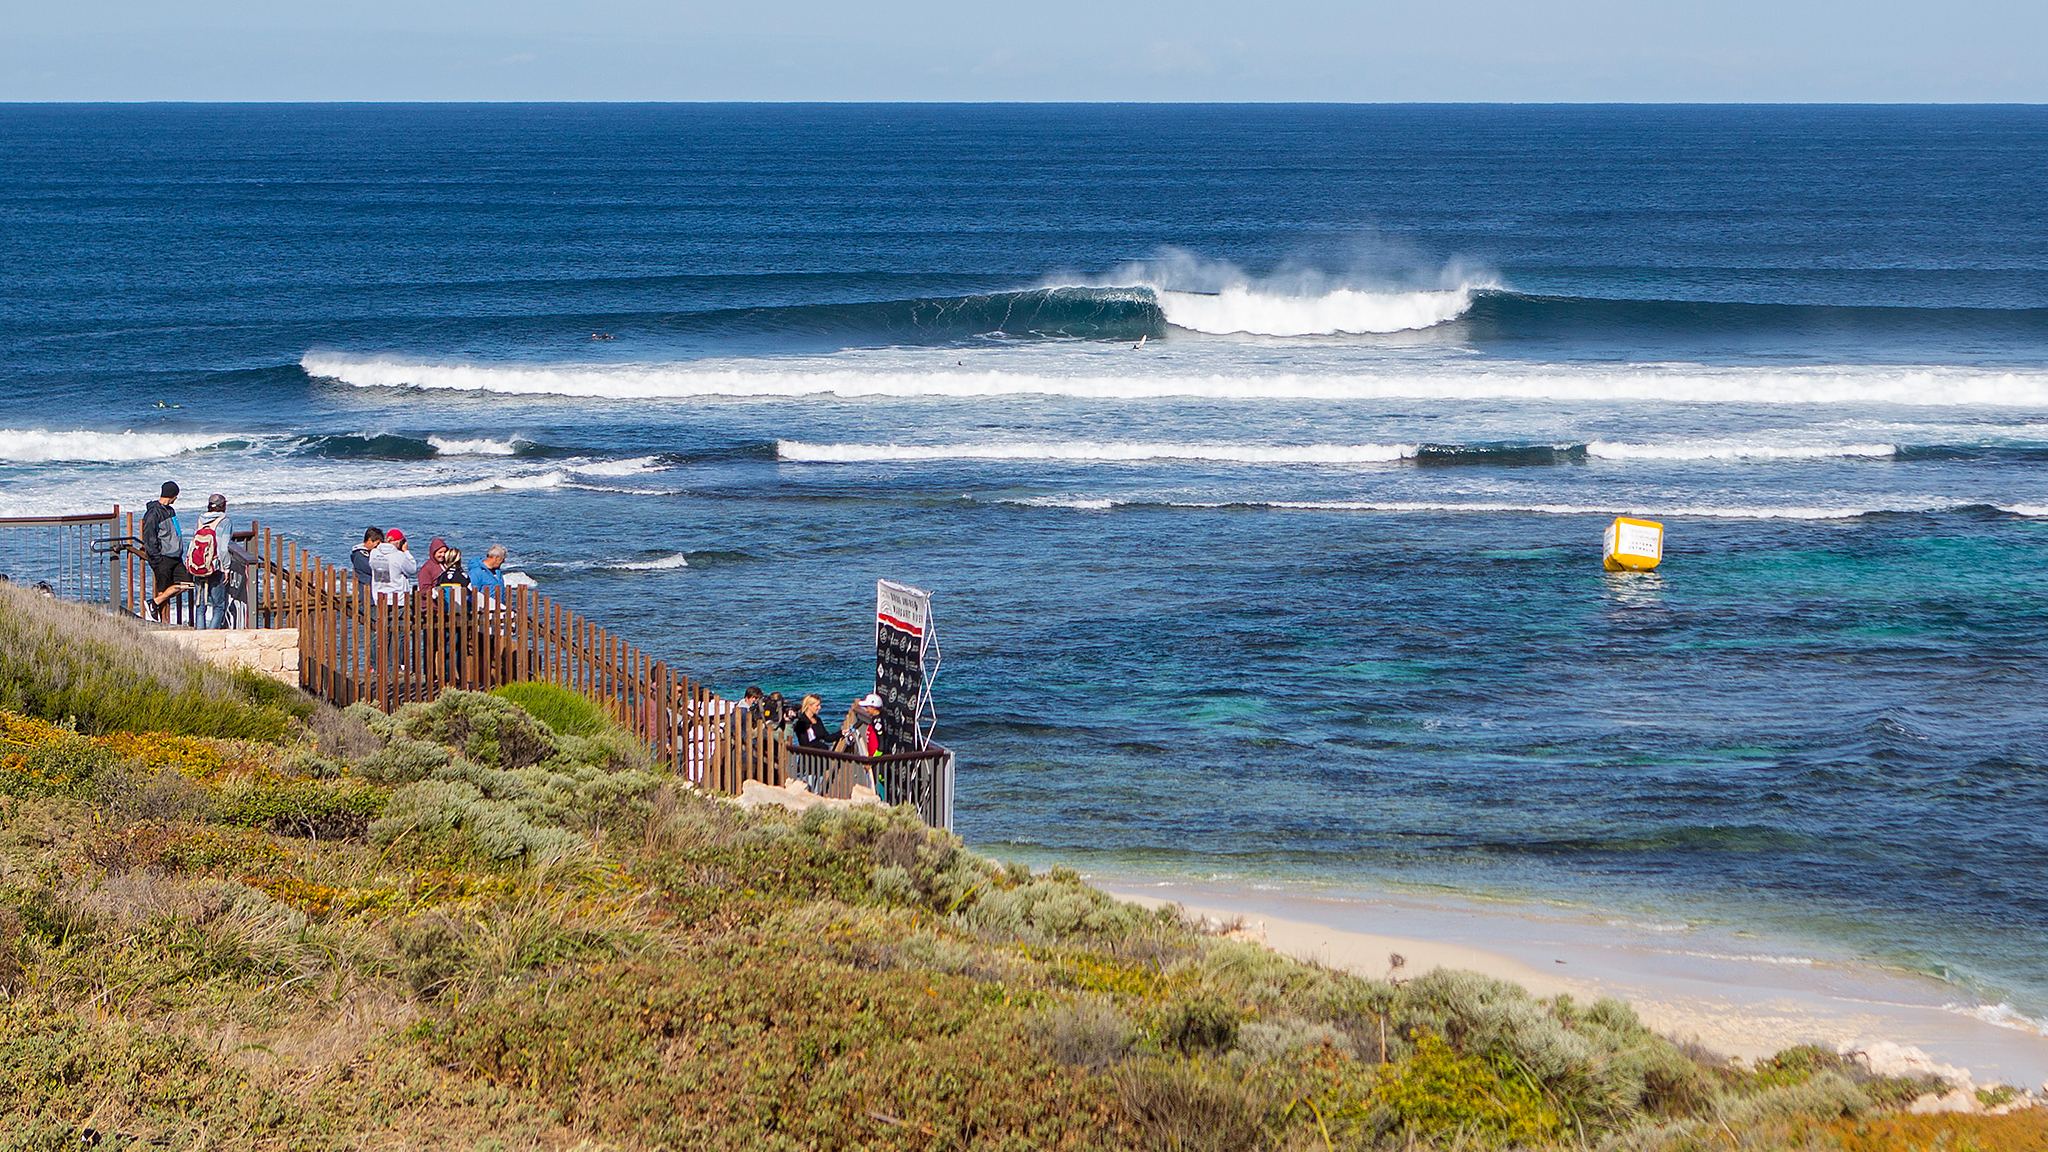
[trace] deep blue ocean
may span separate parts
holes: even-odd
[[[838,711],[870,669],[873,581],[886,576],[932,589],[941,643],[940,738],[961,755],[958,830],[982,849],[1098,870],[1538,898],[1614,915],[1752,931],[1775,947],[1855,955],[1952,979],[1959,1001],[2048,1016],[2048,107],[992,106],[0,106],[0,515],[140,506],[170,477],[339,560],[369,523],[446,536],[475,556],[496,540],[550,593],[722,688],[820,689]],[[1617,512],[1664,520],[1668,559],[1655,574],[1604,574],[1599,537]]]

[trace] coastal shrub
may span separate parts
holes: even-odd
[[[252,673],[232,673],[215,667],[152,635],[131,620],[0,584],[0,708],[52,721],[72,720],[83,734],[124,731],[278,740],[291,729],[292,721],[315,710],[310,696]]]
[[[230,779],[215,787],[213,801],[217,822],[245,827],[266,829],[275,833],[330,840],[365,835],[372,821],[382,813],[388,800],[385,791],[355,779],[326,780],[322,779]]]
[[[1148,1148],[1195,1152],[1235,1152],[1269,1145],[1263,1120],[1270,1102],[1260,1090],[1227,1068],[1218,1069],[1206,1061],[1151,1059],[1120,1068],[1115,1078],[1122,1104]]]
[[[1155,921],[1153,914],[1081,882],[1074,874],[1057,870],[1019,886],[986,894],[965,911],[966,922],[984,930],[1006,934],[1030,942],[1051,942],[1074,936],[1115,937],[1125,936]]]
[[[414,1034],[428,1054],[470,1074],[535,1094],[581,1131],[630,1134],[642,1146],[732,1149],[819,1147],[868,1149],[1129,1147],[1110,1082],[1050,1059],[1035,1045],[1030,1017],[963,977],[901,969],[850,970],[808,949],[807,942],[742,934],[706,939],[658,960],[587,964],[547,982],[531,982],[434,1018]]]
[[[2035,1107],[1997,1116],[1956,1114],[1869,1116],[1839,1119],[1823,1127],[1822,1134],[1832,1152],[1896,1152],[1901,1149],[2000,1152],[2048,1152],[2048,1108]]]
[[[114,751],[88,738],[67,732],[59,732],[53,737],[0,760],[0,794],[19,797],[65,797],[88,800],[97,796],[101,777],[117,770],[123,761]]]
[[[306,732],[313,737],[318,754],[329,759],[346,763],[362,760],[372,755],[383,745],[384,739],[365,719],[365,715],[382,716],[381,712],[367,704],[357,704],[343,710],[321,703],[301,720]]]
[[[436,770],[446,766],[454,759],[454,752],[439,744],[398,734],[390,737],[381,749],[355,766],[357,773],[367,779],[389,784],[405,784],[424,779]]]
[[[1390,1127],[1398,1132],[1432,1138],[1451,1137],[1487,1146],[1545,1143],[1562,1134],[1564,1119],[1545,1102],[1539,1090],[1522,1077],[1502,1074],[1494,1065],[1475,1055],[1460,1053],[1436,1033],[1424,1030],[1415,1036],[1415,1054],[1399,1064],[1383,1066],[1379,1085],[1373,1093],[1372,1102],[1384,1110]]]
[[[431,911],[423,915],[397,923],[391,930],[392,942],[402,976],[415,993],[430,997],[437,996],[451,985],[470,963],[466,936],[459,921],[440,911]]]
[[[369,829],[372,840],[386,845],[409,833],[459,833],[486,859],[496,860],[585,851],[590,845],[581,832],[614,825],[643,826],[652,812],[651,794],[662,785],[657,778],[636,771],[606,772],[586,765],[559,771],[536,765],[515,772],[487,768],[457,757],[434,771],[431,776],[392,792],[382,815]]]
[[[1066,1064],[1094,1070],[1107,1068],[1123,1060],[1133,1052],[1138,1039],[1137,1029],[1131,1019],[1112,1004],[1096,997],[1085,997],[1075,1002],[1056,1005],[1043,1012],[1034,1023],[1035,1036],[1052,1058]]]
[[[153,1128],[176,1121],[183,1104],[218,1089],[217,1072],[199,1041],[126,1023],[89,1021],[58,1006],[34,999],[13,1001],[0,1011],[0,1115],[8,1148],[76,1148],[85,1143],[78,1134],[89,1117],[126,1113]]]
[[[1282,1017],[1275,1019],[1251,1021],[1239,1029],[1235,1044],[1236,1048],[1254,1060],[1269,1061],[1285,1057],[1302,1049],[1326,1047],[1348,1056],[1352,1051],[1351,1037],[1328,1024],[1310,1022],[1297,1017]]]
[[[392,715],[393,727],[402,734],[446,746],[472,761],[493,768],[512,770],[536,765],[554,757],[559,751],[554,732],[511,700],[485,693],[448,689],[431,704],[407,704]]]
[[[1735,1128],[1767,1127],[1793,1120],[1853,1117],[1869,1109],[1873,1102],[1842,1072],[1829,1070],[1818,1072],[1796,1083],[1775,1085],[1750,1093],[1723,1098],[1716,1115],[1721,1122]]]
[[[1168,1004],[1159,1012],[1155,1030],[1162,1046],[1189,1054],[1230,1049],[1237,1042],[1241,1024],[1241,1014],[1228,1004],[1211,996]]]
[[[584,694],[556,684],[541,682],[526,682],[506,685],[493,690],[492,694],[511,701],[559,735],[586,737],[599,734],[615,726],[602,708]]]

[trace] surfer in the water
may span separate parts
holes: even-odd
[[[590,337],[591,341],[609,341],[615,339],[614,335],[609,333],[592,333]]]

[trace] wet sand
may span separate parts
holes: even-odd
[[[1994,1023],[1995,1012],[1962,1001],[1957,989],[1930,979],[1858,962],[1809,954],[1749,936],[1690,926],[1647,924],[1534,905],[1508,905],[1370,892],[1343,893],[1097,875],[1090,880],[1113,894],[1146,904],[1173,903],[1225,922],[1241,918],[1252,933],[1285,954],[1376,977],[1419,975],[1437,967],[1469,969],[1521,984],[1537,995],[1614,996],[1629,1002],[1652,1028],[1732,1056],[1756,1058],[1799,1043],[1865,1048],[1885,1041],[1921,1049],[1938,1062],[1969,1070],[1977,1086],[2000,1082],[2040,1090],[2048,1076],[2048,1038],[2035,1029]],[[1406,961],[1396,973],[1388,958],[1398,953]]]

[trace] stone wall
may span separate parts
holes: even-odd
[[[299,669],[298,628],[278,628],[274,629],[232,629],[210,630],[168,629],[156,633],[208,661],[225,668],[248,668],[295,687],[300,685]]]

